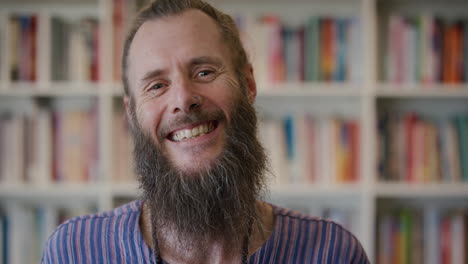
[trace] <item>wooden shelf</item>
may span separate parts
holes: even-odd
[[[380,84],[377,88],[376,96],[380,98],[468,98],[468,84],[452,84],[454,85],[444,84],[425,85],[417,84]]]
[[[31,96],[29,97],[45,96],[49,97],[72,96],[97,96],[102,93],[103,88],[99,84],[95,83],[62,82],[54,82],[49,84],[29,83],[23,83],[13,83],[9,84],[3,83],[0,87],[0,96],[4,96],[17,97],[21,96],[26,97]]]
[[[68,183],[66,184],[47,184],[43,185],[29,184],[2,184],[0,187],[0,196],[2,199],[16,199],[40,202],[40,201],[52,199],[63,199],[68,200],[79,199],[92,200],[96,201],[100,192],[102,186],[95,184],[74,184]]]
[[[394,198],[420,198],[429,197],[427,198],[436,197],[459,198],[468,199],[468,183],[429,183],[425,184],[423,183],[419,184],[397,183],[378,183],[375,189],[377,197]]]

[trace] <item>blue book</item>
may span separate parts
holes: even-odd
[[[1,243],[1,247],[0,251],[2,251],[1,258],[2,263],[8,263],[9,257],[8,237],[9,230],[8,227],[8,218],[4,215],[0,215],[1,221],[0,230],[1,228],[1,238],[0,236]]]
[[[336,27],[336,57],[335,55],[336,63],[336,67],[332,78],[334,81],[343,82],[346,80],[346,47],[347,29],[349,24],[349,20],[337,18],[335,19]]]
[[[294,143],[295,138],[294,123],[293,117],[291,116],[287,116],[284,120],[284,129],[286,138],[287,152],[287,156],[289,161],[295,160],[294,159],[294,147],[295,141]]]

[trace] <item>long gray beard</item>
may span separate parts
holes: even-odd
[[[152,138],[142,131],[135,116],[134,106],[131,106],[133,123],[130,127],[135,145],[134,149],[135,169],[139,179],[140,187],[143,191],[143,199],[150,210],[153,242],[159,242],[159,247],[164,247],[164,237],[170,236],[175,238],[179,248],[201,253],[206,252],[208,244],[214,241],[222,242],[226,246],[239,249],[251,223],[255,225],[259,225],[259,217],[256,212],[255,204],[257,199],[262,199],[266,191],[266,181],[265,172],[267,165],[267,160],[265,152],[256,135],[257,125],[257,117],[253,107],[247,100],[245,95],[241,94],[233,105],[231,126],[226,129],[226,144],[224,150],[216,160],[199,171],[194,173],[185,173],[179,170],[167,157],[164,151],[156,146]],[[205,114],[194,112],[194,119]],[[216,114],[225,115],[221,112]]]

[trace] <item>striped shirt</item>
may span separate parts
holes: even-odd
[[[155,263],[151,248],[144,241],[139,225],[142,201],[134,201],[110,211],[92,215],[81,216],[67,221],[58,227],[48,240],[43,255],[42,264],[58,263],[62,264],[75,263]],[[283,208],[272,206],[275,218],[275,228],[266,242],[249,259],[249,264],[286,263],[335,263],[343,264],[350,263],[365,264],[369,262],[361,245],[354,235],[336,223],[302,214]]]

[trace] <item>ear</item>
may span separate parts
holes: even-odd
[[[133,126],[133,120],[132,120],[130,107],[131,101],[130,103],[131,99],[128,95],[126,95],[123,97],[123,101],[125,109],[126,117],[130,125]]]
[[[249,63],[244,72],[247,85],[247,95],[250,103],[253,104],[255,101],[257,94],[257,88],[252,65]]]

